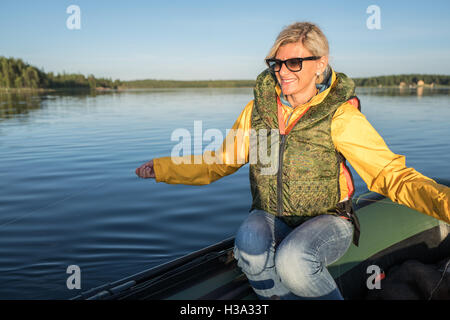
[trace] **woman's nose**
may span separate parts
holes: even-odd
[[[290,71],[287,67],[285,63],[282,63],[279,73],[281,74],[279,75],[284,75],[290,73]]]

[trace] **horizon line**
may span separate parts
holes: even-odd
[[[92,73],[72,72],[67,73],[64,69],[62,72],[45,71],[45,66],[39,67],[29,62],[22,58],[11,56],[0,55],[0,58],[13,59],[20,60],[26,64],[40,70],[44,73],[54,73],[55,75],[74,74],[82,75],[85,77],[93,76],[98,79],[102,78],[107,79],[114,80],[118,80],[123,82],[140,81],[152,80],[155,81],[178,81],[182,82],[221,81],[255,81],[256,77],[253,79],[202,79],[192,80],[170,79],[146,78],[126,80],[123,80],[119,78],[115,78],[106,76],[97,76]],[[400,73],[396,74],[388,74],[369,76],[361,76],[355,77],[349,76],[350,78],[355,79],[371,78],[393,76],[409,76],[413,75],[434,76],[450,76],[450,74],[426,73]]]
[[[191,82],[214,81],[254,81],[257,79],[204,79],[190,80],[172,79],[168,79],[148,78],[144,78],[142,79],[138,79],[126,80],[116,79],[124,82],[137,81],[144,81],[148,80],[157,81],[170,81],[187,82]],[[369,78],[384,77],[391,76],[409,76],[413,75],[428,76],[449,76],[450,78],[450,74],[446,74],[426,73],[401,73],[397,74],[390,74],[371,76],[367,76],[349,77],[354,79]]]

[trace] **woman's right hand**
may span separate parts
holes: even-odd
[[[145,178],[155,178],[154,166],[153,165],[153,160],[148,161],[150,162],[145,163],[136,169],[135,172],[138,177]]]

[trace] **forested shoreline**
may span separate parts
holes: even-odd
[[[107,89],[117,89],[120,84],[120,80],[114,80],[103,78],[97,78],[92,75],[86,76],[82,74],[66,74],[68,73],[54,74],[52,71],[47,73],[25,62],[20,59],[0,57],[0,88],[11,89],[84,89],[90,90],[102,88]]]
[[[371,77],[361,78],[352,78],[354,81],[356,86],[361,87],[400,87],[435,86],[450,86],[450,75],[443,75],[421,74],[402,74],[400,75],[391,75]]]
[[[0,56],[0,89],[27,90],[47,90],[70,89],[99,90],[140,89],[151,88],[224,88],[253,87],[256,80],[201,80],[197,81],[163,80],[150,79],[140,80],[122,81],[118,79],[114,80],[107,78],[97,78],[93,75],[86,76],[82,74],[44,72],[38,68],[15,58],[8,58]],[[360,78],[353,78],[357,87],[421,87],[450,86],[450,75],[410,74],[402,74]]]

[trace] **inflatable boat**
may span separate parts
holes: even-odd
[[[342,258],[328,267],[345,299],[364,299],[367,293],[369,277],[373,276],[370,266],[374,266],[382,271],[407,260],[414,259],[426,263],[431,263],[450,256],[450,225],[396,203],[374,192],[367,192],[353,199],[354,207],[360,223],[361,235],[358,248],[353,244]],[[230,238],[162,265],[144,271],[113,283],[109,283],[87,291],[73,298],[73,300],[100,300],[123,299],[144,300],[148,299],[157,300],[167,299],[172,300],[244,300],[256,298],[245,276],[237,266],[233,254],[234,239]],[[450,181],[437,180],[441,184],[450,185]]]

